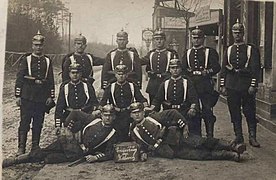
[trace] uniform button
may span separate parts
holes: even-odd
[[[78,99],[77,95],[76,97],[76,101]]]
[[[146,127],[142,126],[143,129],[146,129],[144,128]]]
[[[150,135],[151,138],[154,136]]]
[[[176,91],[173,91],[173,93],[176,93]]]

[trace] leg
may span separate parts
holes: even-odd
[[[42,129],[44,121],[44,114],[45,116],[44,105],[45,107],[44,103],[33,103],[34,113],[34,115],[32,125],[32,147],[31,151],[35,150],[40,148],[39,145],[41,134]]]
[[[199,136],[203,135],[201,133],[201,118],[199,114],[198,113],[195,117],[191,118],[185,118],[188,120],[188,124],[189,136],[193,136],[194,135]]]
[[[247,123],[248,127],[249,137],[249,142],[251,146],[256,147],[260,147],[260,144],[257,142],[256,137],[257,126],[256,113],[256,105],[255,96],[251,95],[250,95],[246,92],[244,95],[242,100],[243,112],[246,118]]]
[[[117,131],[118,129],[119,139],[122,141],[129,141],[130,139],[129,134],[130,122],[131,120],[129,112],[125,111],[123,112],[116,113],[116,118],[114,122],[114,127]]]
[[[227,99],[228,105],[229,110],[231,118],[231,122],[233,123],[233,126],[236,138],[235,139],[233,142],[233,144],[243,143],[244,142],[242,130],[242,124],[241,107],[241,100],[240,93],[234,90],[227,89],[228,95]]]
[[[32,117],[32,111],[31,102],[27,100],[22,99],[22,104],[20,108],[20,114],[21,118],[20,123],[18,130],[18,150],[17,155],[21,155],[25,153],[26,144],[27,138],[27,134],[30,128],[30,124]]]

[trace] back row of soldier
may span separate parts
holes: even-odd
[[[192,48],[188,49],[180,61],[177,54],[174,50],[165,48],[166,37],[163,31],[157,30],[153,37],[157,48],[152,50],[144,57],[140,58],[135,48],[127,48],[128,40],[128,34],[123,31],[117,33],[117,40],[118,48],[108,53],[105,60],[84,52],[88,42],[85,37],[81,35],[75,39],[75,52],[66,56],[62,64],[62,76],[63,82],[59,90],[55,114],[55,126],[58,132],[64,131],[63,125],[72,132],[81,134],[80,142],[90,141],[99,142],[91,146],[99,146],[105,144],[109,136],[115,133],[94,130],[85,134],[86,125],[94,126],[96,117],[103,117],[104,110],[110,113],[116,112],[116,118],[107,118],[112,120],[112,126],[118,135],[119,141],[130,141],[130,134],[134,134],[135,140],[156,150],[160,143],[164,145],[163,136],[172,135],[178,143],[173,145],[177,150],[166,147],[158,153],[165,157],[170,152],[178,157],[187,158],[180,144],[186,141],[179,140],[179,131],[168,131],[172,125],[182,129],[187,123],[189,132],[189,139],[201,138],[201,118],[204,118],[208,142],[213,144],[214,126],[216,119],[213,113],[213,109],[219,95],[214,89],[214,84],[212,77],[220,71],[219,56],[214,49],[203,46],[204,40],[204,32],[198,28],[192,30]],[[258,75],[260,67],[260,61],[258,51],[254,46],[243,43],[244,26],[238,22],[231,27],[235,43],[226,50],[221,73],[221,92],[226,95],[229,109],[236,137],[229,150],[235,150],[241,153],[245,150],[241,121],[241,105],[248,124],[250,144],[255,147],[261,147],[256,138],[255,95],[258,83]],[[39,142],[45,114],[54,104],[54,81],[52,61],[42,53],[45,38],[39,33],[33,37],[33,53],[24,55],[21,59],[15,87],[16,103],[20,106],[21,118],[18,134],[18,155],[25,154],[27,135],[30,125],[32,121],[32,152],[40,151]],[[98,103],[93,85],[93,66],[103,65],[101,86],[104,90],[103,98]],[[142,65],[146,65],[146,70],[149,76],[149,80],[146,91],[149,95],[150,105],[140,91],[142,84]],[[164,118],[155,118],[153,111],[159,112],[162,104]],[[147,121],[139,117],[151,112]],[[212,159],[212,155],[201,159]],[[135,123],[135,119],[140,119],[139,123]],[[237,156],[229,155],[230,159]],[[96,157],[102,157],[104,153],[102,154]],[[199,152],[194,156],[199,156]]]

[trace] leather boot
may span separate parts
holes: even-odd
[[[41,131],[32,131],[32,144],[31,151],[34,151],[40,149],[39,145],[40,139]]]
[[[259,148],[260,147],[260,143],[257,142],[256,137],[256,125],[253,126],[252,124],[250,127],[249,125],[249,144],[254,147],[258,147]]]
[[[232,160],[238,162],[240,161],[240,155],[238,153],[229,151],[212,151],[211,158],[213,160]]]
[[[242,126],[241,122],[239,123],[235,122],[234,124],[233,122],[233,126],[236,138],[235,136],[235,139],[230,143],[235,146],[235,145],[244,143],[244,140],[242,130]]]
[[[206,134],[207,138],[213,138],[214,136],[214,122],[205,122]]]
[[[19,156],[25,153],[26,146],[27,136],[27,132],[23,131],[19,131],[18,134],[18,151],[16,155],[17,156]]]

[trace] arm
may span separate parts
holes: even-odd
[[[217,74],[221,69],[221,67],[219,63],[219,57],[217,52],[216,51],[216,50],[210,48],[209,60],[208,64],[210,65],[207,67],[207,71],[210,76],[213,76]],[[209,67],[211,68],[208,68]]]
[[[165,93],[164,86],[164,81],[159,87],[157,94],[156,94],[154,99],[152,103],[153,106],[155,106],[154,109],[156,111],[160,109],[161,105],[164,101],[165,96],[164,93]]]
[[[21,57],[19,61],[18,71],[17,73],[15,85],[15,96],[16,98],[20,98],[21,97],[21,93],[24,82],[24,76],[28,74],[28,69],[26,59],[26,55],[25,55]]]
[[[105,58],[101,58],[96,56],[94,56],[91,54],[90,54],[93,60],[93,66],[99,66],[104,65],[105,61]]]
[[[65,96],[64,94],[64,90],[63,83],[60,87],[60,89],[57,101],[55,112],[55,127],[62,127],[62,123],[64,122],[63,112],[67,105],[66,104],[64,96]]]
[[[54,78],[53,69],[52,60],[50,60],[49,69],[47,79],[49,91],[49,98],[50,98],[54,99],[55,97],[55,87]]]
[[[101,86],[103,90],[104,89],[107,87],[108,83],[112,76],[110,73],[112,71],[111,62],[111,57],[110,53],[108,53],[104,64],[103,63],[102,74],[101,80],[102,80]]]
[[[70,58],[69,60],[69,56],[65,56],[63,61],[65,62],[62,64],[62,82],[65,82],[70,80],[69,73],[69,67],[71,63]]]
[[[144,106],[148,106],[148,104],[147,100],[142,94],[138,86],[134,84],[134,89],[135,93],[134,91],[135,100],[144,104]]]
[[[90,113],[96,109],[98,107],[99,103],[96,97],[95,90],[93,86],[91,86],[88,82],[87,84],[88,88],[89,98],[88,102],[82,107],[82,111],[87,112],[85,113]]]

